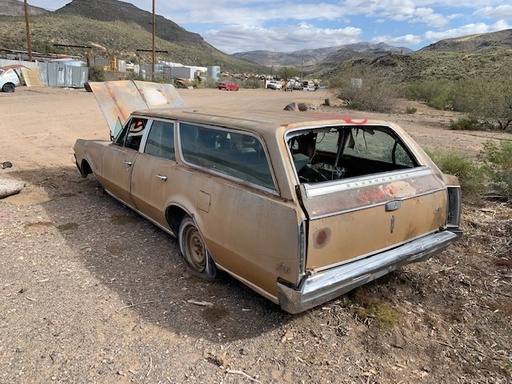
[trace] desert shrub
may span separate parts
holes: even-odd
[[[413,107],[407,107],[406,109],[406,113],[409,114],[415,114],[417,112],[417,108]]]
[[[512,129],[512,68],[502,70],[499,76],[480,76],[461,82],[458,86],[453,104],[454,109],[458,111],[470,113],[480,120],[487,123],[485,126],[505,131]]]
[[[361,290],[356,290],[352,295],[354,299],[353,305],[357,305],[356,311],[355,313],[358,318],[365,322],[374,322],[377,327],[381,329],[390,329],[400,322],[400,315],[391,305],[377,298],[373,297]]]
[[[438,150],[428,151],[428,154],[443,173],[454,175],[458,177],[462,190],[465,196],[474,197],[485,191],[487,180],[488,180],[487,169],[476,162],[468,158],[457,152],[451,151]]]
[[[91,81],[96,82],[100,82],[105,81],[105,72],[102,67],[96,66],[91,66],[89,69],[88,76],[88,80]]]
[[[217,81],[214,79],[209,77],[207,78],[194,78],[190,83],[190,87],[191,85],[194,89],[201,88],[217,88]]]
[[[450,125],[450,129],[455,130],[478,130],[482,129],[482,123],[476,118],[472,116],[467,116],[469,117],[462,117],[455,121],[452,121]]]
[[[479,157],[483,162],[490,177],[490,182],[489,186],[490,190],[490,194],[508,201],[512,200],[512,141],[502,141],[498,144],[493,141],[487,141],[480,152]]]
[[[248,78],[242,83],[242,87],[248,89],[256,89],[261,88],[261,83],[259,79],[255,78]]]
[[[368,73],[357,73],[347,72],[342,76],[331,81],[331,86],[337,89],[336,93],[337,97],[346,101],[347,107],[359,110],[381,112],[390,112],[393,106],[394,102],[398,95],[398,88],[394,85],[381,79],[376,72]]]
[[[431,107],[440,110],[451,109],[454,101],[454,87],[452,83],[438,80],[426,80],[426,81],[410,83],[405,88],[405,95],[408,99],[422,101]]]

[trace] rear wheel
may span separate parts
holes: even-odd
[[[4,92],[8,92],[10,93],[15,92],[15,86],[12,84],[5,84],[2,89]]]
[[[190,216],[186,215],[181,222],[178,234],[178,238],[180,250],[188,265],[193,273],[207,279],[215,279],[218,275],[218,271],[205,242],[194,221]]]

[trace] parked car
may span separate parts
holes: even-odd
[[[15,92],[15,87],[19,86],[21,82],[20,79],[21,75],[19,71],[22,66],[18,65],[13,66],[8,66],[0,68],[0,90],[4,92]]]
[[[82,176],[93,174],[108,193],[178,239],[179,248],[191,272],[207,278],[216,278],[220,270],[225,271],[290,313],[298,313],[323,303],[409,263],[424,261],[445,249],[460,237],[461,194],[456,177],[443,174],[413,139],[398,125],[382,121],[354,120],[335,115],[312,112],[266,111],[207,108],[152,108],[133,111],[122,126],[114,124],[133,103],[134,88],[144,93],[148,84],[141,82],[135,87],[123,82],[115,86],[104,83],[89,83],[112,129],[112,141],[78,139],[74,146],[76,164]],[[169,98],[176,106],[180,102],[172,91]],[[149,93],[150,89],[142,99],[151,100]]]
[[[238,84],[230,82],[221,82],[217,83],[218,90],[220,90],[237,91],[239,90],[239,88]]]
[[[269,89],[278,90],[282,89],[282,84],[278,81],[272,80],[268,82],[266,88]]]

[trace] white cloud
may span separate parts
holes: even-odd
[[[334,46],[353,43],[361,41],[361,37],[362,29],[350,27],[339,29],[328,29],[316,28],[304,23],[299,26],[284,26],[272,29],[253,26],[232,25],[218,30],[210,30],[203,34],[204,39],[216,47],[223,47],[222,50],[227,53],[231,53],[255,50],[266,50],[284,52],[288,52],[305,49],[310,49]]]
[[[512,20],[512,5],[502,5],[495,7],[485,7],[474,12],[473,14],[478,16],[482,16],[482,17],[500,20],[501,19],[507,19]]]
[[[470,34],[490,32],[510,28],[512,21],[512,5],[510,0],[302,0],[214,0],[174,1],[156,0],[156,13],[175,22],[191,32],[199,33],[206,41],[226,53],[230,53],[260,49],[279,51],[290,51],[340,45],[363,41],[379,42],[415,48],[442,39]],[[55,10],[72,0],[30,0],[31,5],[46,7]],[[130,2],[151,13],[153,0],[121,0]]]
[[[423,36],[426,41],[432,42],[444,39],[457,37],[475,34],[488,33],[511,28],[510,24],[504,20],[501,20],[491,25],[483,23],[479,23],[469,24],[462,26],[458,28],[441,31],[427,31]]]

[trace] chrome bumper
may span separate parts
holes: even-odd
[[[278,294],[279,304],[283,310],[293,314],[299,313],[335,298],[355,288],[378,278],[409,263],[424,261],[441,252],[463,235],[461,231],[455,230],[431,234],[382,253],[305,277],[297,287],[291,287],[278,282]]]

